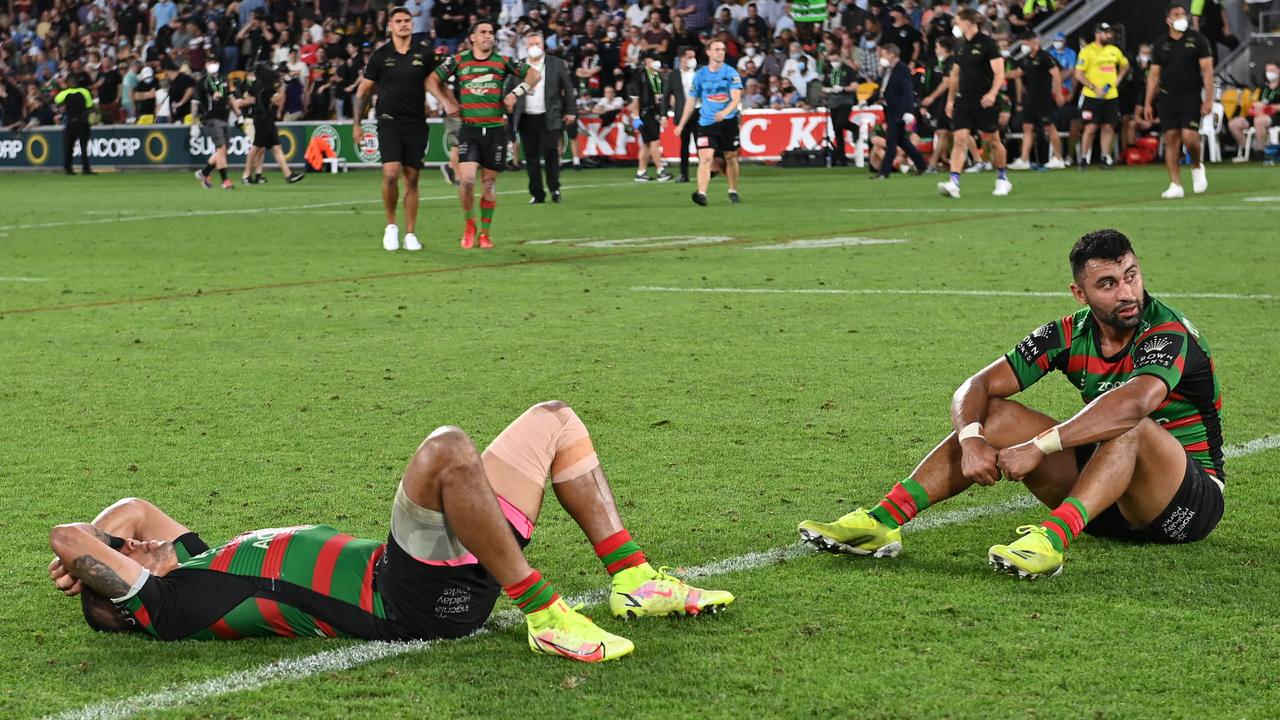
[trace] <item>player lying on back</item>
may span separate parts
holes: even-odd
[[[389,537],[385,541],[357,539],[320,524],[250,531],[214,548],[151,504],[131,497],[107,508],[92,522],[54,526],[49,539],[56,556],[48,568],[55,585],[67,595],[80,594],[87,624],[100,631],[143,633],[158,639],[230,639],[253,636],[352,637],[376,640],[456,638],[476,632],[489,616],[500,592],[504,590],[525,615],[531,650],[591,663],[617,658],[634,650],[631,641],[604,631],[563,601],[550,583],[528,564],[522,550],[531,538],[549,476],[557,499],[584,531],[612,578],[609,605],[616,618],[711,613],[733,602],[731,593],[698,589],[652,567],[624,527],[585,425],[568,405],[554,400],[530,407],[480,454],[462,429],[446,425],[423,440],[404,473],[393,502]]]
[[[1179,312],[1147,295],[1138,261],[1127,237],[1113,229],[1083,235],[1071,251],[1072,293],[1085,308],[1037,328],[1009,352],[967,380],[954,394],[950,413],[954,430],[872,510],[858,509],[829,524],[806,520],[798,526],[802,539],[826,551],[859,555],[896,556],[901,550],[901,526],[925,508],[961,493],[974,484],[994,485],[1002,476],[1021,483],[1053,512],[1042,524],[1019,526],[1020,540],[990,547],[988,559],[993,568],[1028,578],[1060,574],[1066,549],[1080,532],[1145,542],[1183,543],[1201,540],[1215,528],[1223,513],[1224,463],[1220,422],[1221,394],[1210,349],[1199,331]],[[1009,399],[1053,370],[1063,372],[1088,404],[1064,423]]]

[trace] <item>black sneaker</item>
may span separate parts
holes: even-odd
[[[254,184],[267,184],[268,180],[266,177],[261,174],[257,174],[254,179]]]
[[[551,196],[553,203],[560,203],[562,199],[560,190],[553,190]]]
[[[528,204],[532,205],[541,204],[545,203],[545,199],[537,197],[531,197]]]
[[[681,183],[686,183],[690,182],[689,176],[685,175],[680,175],[674,182]]]
[[[694,192],[692,195],[692,199],[695,204],[702,206],[707,206],[708,204],[707,196],[700,192]]]
[[[647,173],[637,173],[634,177],[634,181],[644,183],[651,182],[652,178]]]
[[[256,180],[251,177],[242,176],[241,179],[242,184],[249,185],[255,184]]]
[[[305,174],[298,172],[293,172],[287,179],[287,183],[292,184],[300,181],[305,178]]]
[[[739,204],[740,200],[739,194],[735,191],[728,191],[728,198],[731,204]]]
[[[664,169],[663,168],[657,175],[657,181],[661,183],[673,181],[673,176]]]

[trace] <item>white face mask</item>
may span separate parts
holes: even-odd
[[[1053,47],[1058,50],[1062,50],[1065,46],[1065,41],[1058,40],[1053,42]]]
[[[1173,21],[1172,26],[1175,31],[1180,32],[1185,32],[1189,26],[1189,22],[1184,16]]]
[[[890,68],[891,62],[888,58],[882,57],[879,60],[879,64],[881,68],[886,68],[884,69]]]
[[[697,62],[695,58],[691,58],[684,61],[684,65],[685,69],[690,70],[694,70],[697,66]]]
[[[1266,71],[1266,77],[1268,82],[1274,83],[1280,80],[1280,72],[1272,71]]]
[[[535,45],[528,48],[528,56],[532,59],[537,60],[543,56],[543,50],[541,46]]]
[[[953,36],[958,39],[964,36],[963,30],[958,25],[953,25],[952,32]]]
[[[1151,56],[1149,55],[1138,55],[1138,61],[1143,64],[1146,64],[1150,62]]]
[[[220,68],[219,64],[215,63],[207,63],[205,69],[207,75],[212,76],[218,76]]]
[[[1020,50],[1022,54],[1031,54],[1031,47],[1027,44],[1020,44]]]

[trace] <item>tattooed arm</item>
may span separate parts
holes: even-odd
[[[50,575],[59,589],[69,596],[79,593],[81,583],[110,599],[124,596],[143,572],[142,566],[132,559],[104,544],[96,534],[103,532],[86,524],[78,523],[55,526],[50,533],[50,546],[57,556],[55,561],[60,567],[50,566]]]

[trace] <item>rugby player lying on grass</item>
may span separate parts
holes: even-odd
[[[569,406],[553,400],[530,407],[480,454],[462,429],[446,426],[433,431],[420,445],[404,473],[393,502],[390,535],[386,542],[353,538],[324,525],[252,530],[214,548],[150,503],[126,498],[103,511],[92,524],[74,523],[53,527],[49,541],[57,556],[48,567],[53,582],[67,595],[81,594],[86,622],[97,631],[138,631],[159,639],[230,639],[249,636],[314,636],[396,640],[464,637],[482,627],[502,589],[525,614],[531,650],[592,663],[617,658],[634,650],[630,640],[607,633],[568,605],[523,557],[540,509],[547,476],[560,503],[584,531],[612,578],[609,606],[616,618],[693,614],[717,610],[735,600],[728,592],[700,590],[650,566],[624,527],[586,427]]]
[[[1020,540],[989,548],[988,561],[995,569],[1030,578],[1061,573],[1065,550],[1082,530],[1094,535],[1161,543],[1193,542],[1208,536],[1222,516],[1224,472],[1220,420],[1221,396],[1210,349],[1197,329],[1180,313],[1148,295],[1130,240],[1113,229],[1083,235],[1070,252],[1074,298],[1087,307],[1037,328],[1008,353],[967,380],[954,394],[950,412],[954,430],[875,509],[858,509],[829,524],[807,520],[798,526],[802,539],[826,551],[859,555],[896,556],[901,549],[901,525],[929,506],[963,492],[973,484],[994,485],[1002,476],[1022,483],[1053,512],[1043,524],[1019,526]],[[1052,370],[1062,371],[1079,391],[1087,406],[1064,423],[1007,398],[1033,384]]]

